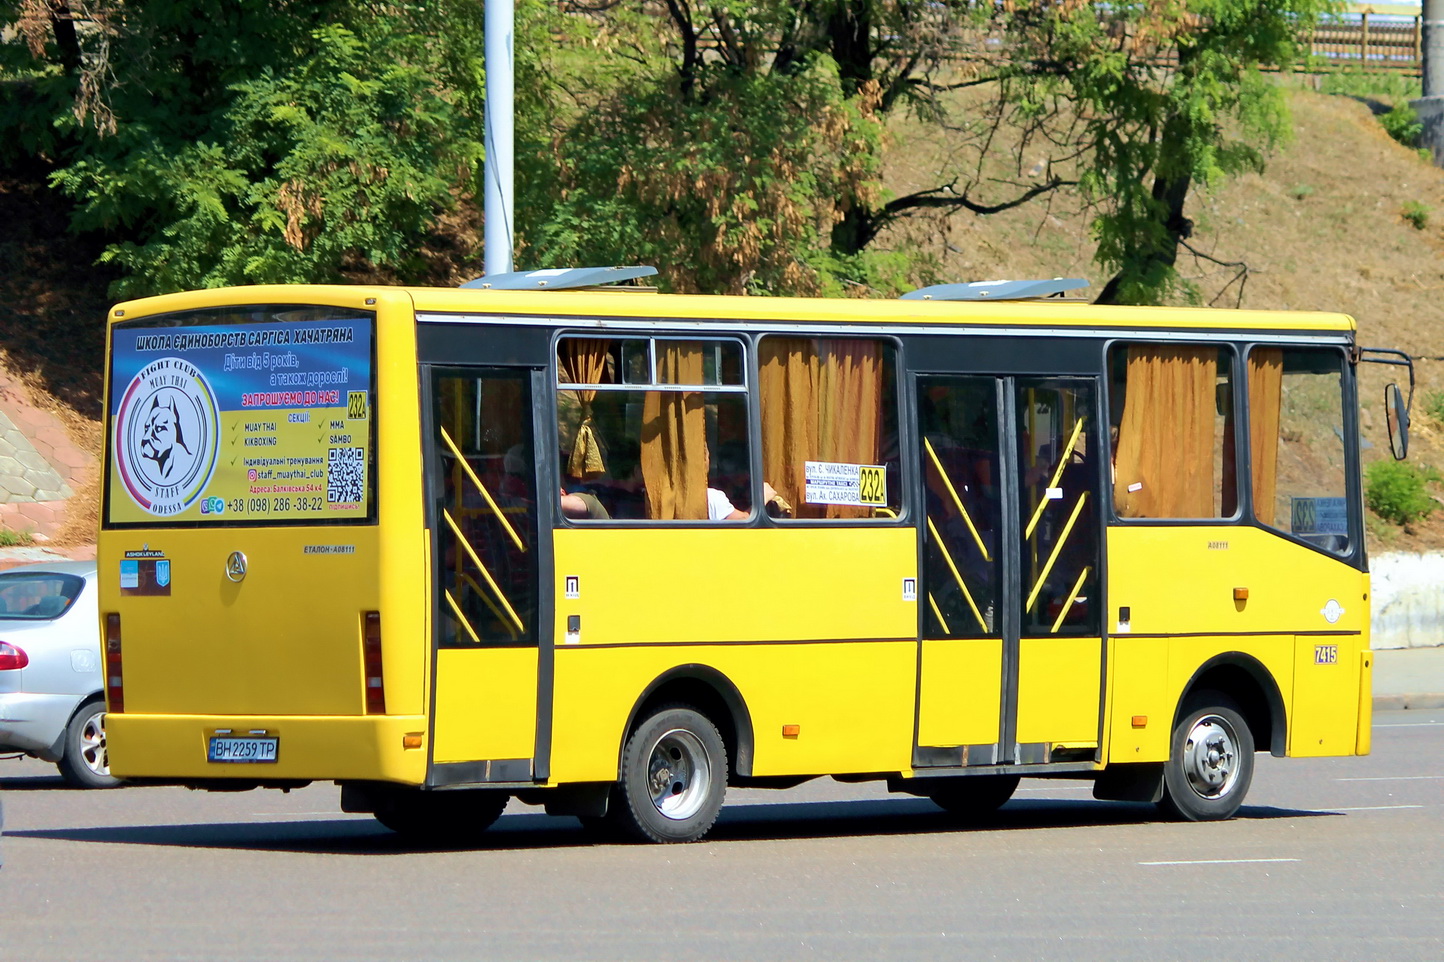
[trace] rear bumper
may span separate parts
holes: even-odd
[[[428,749],[424,734],[420,749],[404,749],[403,735],[427,732],[426,716],[255,716],[108,714],[106,724],[111,773],[122,778],[155,779],[179,782],[225,780],[252,782],[362,780],[418,785],[424,782]],[[275,763],[212,763],[207,760],[209,739],[219,730],[228,730],[232,737],[258,732],[280,739]]]
[[[17,692],[0,694],[0,750],[9,749],[35,754],[47,761],[58,761],[57,749],[66,726],[80,701],[80,696],[73,694],[42,694]]]

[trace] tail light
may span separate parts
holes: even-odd
[[[365,681],[365,693],[366,713],[371,714],[382,714],[386,713],[382,660],[382,650],[379,612],[365,612],[363,639],[363,661]]]
[[[0,671],[7,670],[16,670],[25,668],[29,662],[29,658],[24,650],[10,643],[0,642]]]
[[[120,615],[116,613],[107,613],[105,624],[105,660],[108,712],[120,713],[124,712],[124,696]]]

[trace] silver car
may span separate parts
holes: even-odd
[[[119,783],[110,775],[104,728],[104,678],[97,607],[96,562],[37,563],[0,572],[0,753],[17,751],[56,763],[65,781],[78,787],[107,788]]]

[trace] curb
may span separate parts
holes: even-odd
[[[1444,708],[1444,693],[1418,693],[1375,696],[1373,700],[1373,707],[1374,711],[1417,709],[1437,709]]]

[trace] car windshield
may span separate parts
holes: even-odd
[[[53,572],[35,572],[31,573],[12,573],[0,575],[0,619],[50,620],[58,617],[68,609],[83,588],[84,579],[75,575]]]

